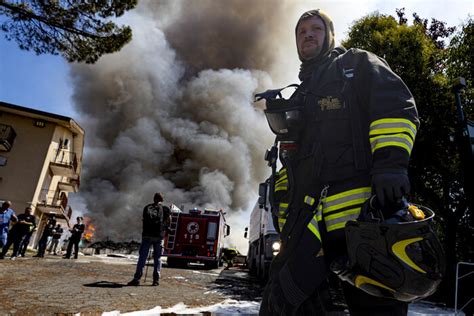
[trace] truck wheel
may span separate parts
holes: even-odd
[[[167,262],[168,267],[173,268],[186,268],[188,265],[188,261],[186,260],[181,259],[177,258],[169,258],[168,257]]]
[[[217,261],[209,261],[204,263],[206,269],[216,269],[218,268],[219,262]]]
[[[169,268],[173,268],[178,266],[178,263],[176,259],[174,258],[172,258],[168,257],[167,260],[167,265]]]
[[[260,258],[259,267],[258,266],[259,273],[258,277],[261,283],[264,284],[265,284],[267,280],[267,276],[268,272],[265,265],[265,258],[263,254]]]
[[[255,259],[252,259],[249,264],[249,274],[253,276],[257,276],[257,272],[256,261]]]

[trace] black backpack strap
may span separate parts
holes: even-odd
[[[340,56],[338,60],[341,66],[342,72],[342,76],[344,83],[342,93],[343,97],[348,105],[351,118],[351,126],[353,138],[352,142],[353,147],[356,170],[363,170],[368,169],[369,163],[365,146],[365,142],[367,135],[364,136],[361,117],[361,109],[357,97],[356,90],[354,87],[354,80],[358,78],[354,67],[352,54],[350,51]]]

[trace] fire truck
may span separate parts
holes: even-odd
[[[185,212],[175,206],[171,206],[171,220],[170,229],[164,240],[164,252],[163,256],[167,256],[167,262],[169,267],[182,267],[186,266],[191,262],[204,263],[205,267],[211,269],[217,268],[222,262],[222,251],[224,247],[224,238],[230,234],[230,226],[226,224],[225,218],[225,214],[222,210],[202,209],[195,208]]]

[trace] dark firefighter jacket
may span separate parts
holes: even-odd
[[[143,212],[143,226],[142,237],[163,238],[166,231],[169,225],[170,221],[170,211],[169,207],[162,204],[162,203],[155,204],[151,203],[144,207]]]
[[[365,50],[336,48],[325,63],[321,64],[313,73],[310,79],[304,81],[292,96],[304,105],[305,125],[299,137],[297,149],[292,152],[284,150],[280,143],[280,160],[283,166],[276,176],[274,200],[279,213],[278,220],[284,251],[279,259],[281,266],[279,277],[285,284],[284,293],[288,297],[309,296],[317,286],[325,272],[327,262],[346,252],[344,229],[346,222],[357,218],[362,205],[371,194],[370,175],[378,173],[406,173],[410,156],[419,122],[413,97],[406,85],[390,68],[384,60]]]

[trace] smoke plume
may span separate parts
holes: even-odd
[[[279,36],[285,26],[287,6],[277,1],[219,1],[201,0],[197,1],[141,1],[138,8],[127,16],[125,22],[133,27],[133,41],[118,53],[102,57],[96,65],[74,65],[71,70],[74,86],[74,100],[80,123],[86,132],[86,146],[79,198],[74,198],[75,208],[88,214],[96,227],[97,239],[108,237],[115,240],[138,238],[141,232],[141,212],[145,204],[152,202],[153,193],[162,191],[166,202],[186,207],[211,207],[225,209],[231,222],[240,222],[234,217],[249,209],[255,202],[258,186],[270,173],[263,158],[265,149],[271,146],[273,139],[261,109],[263,104],[253,104],[253,94],[272,87],[272,79],[277,72],[276,62],[288,47],[279,47]],[[234,227],[234,234],[243,235],[243,227]],[[284,30],[292,35],[292,28]]]

